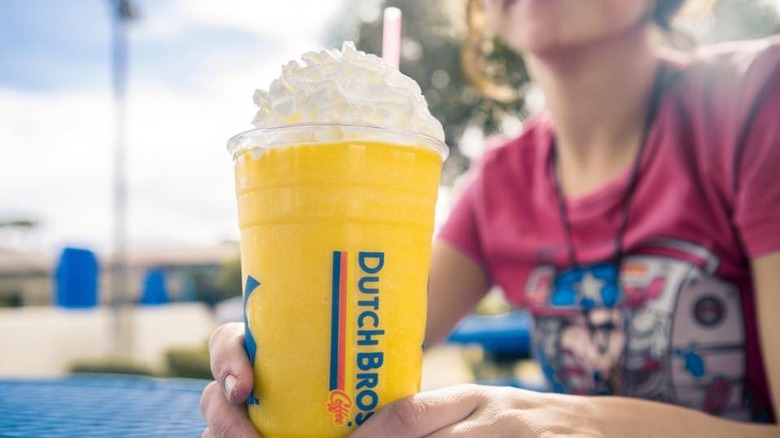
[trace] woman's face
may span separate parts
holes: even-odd
[[[540,55],[568,49],[578,48],[602,42],[622,35],[630,29],[638,27],[650,12],[655,0],[483,0],[493,29],[508,46],[517,51]]]

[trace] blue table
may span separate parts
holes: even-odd
[[[495,315],[487,315],[473,314],[468,316],[461,321],[447,339],[448,343],[467,345],[472,344],[479,345],[487,355],[487,359],[498,366],[506,366],[509,374],[512,365],[521,359],[527,359],[531,357],[532,342],[531,335],[532,318],[526,312],[516,311]],[[489,378],[480,377],[476,371],[477,383],[487,385],[512,386],[537,391],[549,391],[547,384],[523,380],[513,375],[508,375],[503,377]]]
[[[100,375],[74,375],[65,378],[28,380],[24,379],[0,380],[0,437],[168,437],[200,437],[205,426],[199,410],[200,393],[208,381],[191,379],[160,379],[132,376]]]
[[[447,342],[459,344],[478,344],[496,360],[514,360],[531,357],[531,319],[529,315],[523,312],[514,311],[497,315],[485,315],[473,314],[468,316],[457,325],[452,334],[448,337]]]

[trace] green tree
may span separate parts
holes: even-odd
[[[760,38],[780,33],[780,17],[778,13],[780,7],[777,0],[721,0],[714,3],[708,18],[708,25],[702,26],[704,28],[695,34],[697,41],[703,44],[738,40]]]
[[[382,25],[382,9],[393,5],[403,11],[403,40],[401,53],[400,70],[418,82],[434,115],[442,122],[451,154],[444,167],[442,182],[448,185],[470,165],[463,148],[463,135],[468,126],[479,126],[486,136],[500,132],[501,122],[508,114],[523,119],[528,115],[522,93],[516,101],[500,102],[483,96],[468,81],[461,63],[461,47],[465,37],[465,0],[345,0],[342,13],[338,14],[338,22],[333,24],[330,34],[330,46],[339,46],[343,40],[354,40],[360,50],[377,54],[381,53]],[[776,0],[721,0],[715,2],[703,19],[691,20],[686,32],[694,37],[695,42],[706,43],[761,37],[780,33],[780,22]],[[495,46],[489,67],[496,69],[492,74],[511,87],[521,90],[528,84],[528,76],[522,59],[495,39],[485,42]]]
[[[386,7],[395,6],[403,11],[402,29],[403,39],[401,50],[400,70],[418,82],[433,114],[444,126],[447,143],[451,152],[443,171],[442,179],[445,184],[450,183],[470,165],[459,146],[463,133],[470,124],[475,124],[489,134],[498,131],[502,117],[506,114],[523,114],[524,102],[520,99],[509,102],[499,102],[482,96],[469,82],[461,65],[461,45],[465,30],[462,14],[452,8],[465,8],[465,2],[449,0],[346,0],[338,23],[333,26],[330,45],[337,46],[344,40],[354,40],[360,50],[377,54],[381,54],[382,26],[382,10]],[[510,51],[499,46],[496,55],[506,62],[506,70],[500,72],[513,87],[520,87],[528,80],[523,61]]]
[[[224,262],[220,267],[216,275],[215,284],[216,289],[220,291],[222,297],[227,298],[240,295],[242,294],[242,286],[241,265],[240,256],[236,255],[236,256]]]

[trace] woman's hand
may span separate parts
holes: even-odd
[[[585,397],[540,393],[513,388],[470,385],[461,385],[453,387],[422,393],[400,400],[381,409],[350,436],[355,438],[410,437],[541,437],[564,435],[588,436],[592,437],[603,436],[598,430],[594,408]]]
[[[255,438],[260,437],[247,417],[245,402],[253,387],[253,375],[252,368],[243,346],[244,340],[244,323],[229,323],[221,326],[214,331],[209,340],[210,365],[215,381],[210,383],[203,391],[200,404],[200,408],[208,426],[202,435],[205,437],[251,437]]]
[[[779,437],[777,425],[750,424],[726,420],[698,411],[661,402],[613,396],[579,396],[534,392],[514,388],[461,385],[454,387],[422,393],[398,401],[383,408],[357,429],[351,437],[359,438],[406,437],[543,437],[557,436],[600,437],[606,436],[655,437],[683,437],[698,436],[731,438],[735,436],[746,437]]]
[[[518,389],[469,385],[462,385],[418,394],[393,403],[378,412],[351,436],[358,437],[489,436],[529,436],[533,437],[571,433],[582,435],[597,436],[589,425],[589,407],[584,398],[537,393]],[[212,335],[209,342],[211,370],[215,380],[203,390],[200,407],[207,424],[203,437],[259,437],[247,416],[245,402],[253,386],[252,368],[244,349],[244,327],[242,323],[230,323],[220,326]]]

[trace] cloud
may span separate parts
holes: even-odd
[[[217,2],[210,0],[172,0],[160,3],[153,3],[149,0],[140,2],[141,13],[145,28],[140,31],[141,37],[154,39],[177,38],[188,32],[194,27],[215,29],[234,32],[241,32],[263,40],[271,41],[278,46],[309,46],[320,43],[326,26],[341,9],[344,0],[287,0],[283,2],[274,2],[247,0],[224,0]],[[149,8],[149,13],[143,14],[145,8]]]
[[[109,199],[108,180],[110,171],[105,163],[109,160],[110,122],[108,118],[110,101],[103,95],[82,93],[51,96],[19,91],[0,90],[0,120],[4,121],[0,129],[0,142],[3,146],[3,158],[0,162],[0,214],[7,217],[28,216],[43,221],[42,238],[47,243],[65,230],[73,230],[72,238],[79,241],[103,232],[101,224],[108,224],[108,208],[101,208]]]
[[[269,2],[238,0],[223,0],[219,2],[208,0],[181,0],[180,4],[185,15],[197,24],[236,29],[268,39],[295,44],[306,41],[311,42],[318,41],[322,35],[323,27],[339,10],[342,0],[286,0],[282,2]]]
[[[132,247],[207,245],[238,236],[231,160],[224,146],[230,136],[250,128],[255,109],[250,98],[255,88],[267,87],[285,62],[299,56],[303,51],[320,49],[322,29],[341,0],[320,1],[290,0],[283,2],[180,0],[160,2],[138,1],[141,18],[130,27],[130,64],[127,107],[127,154],[129,242]],[[62,87],[45,91],[0,84],[0,218],[26,216],[42,221],[37,240],[43,250],[54,250],[65,244],[86,245],[102,251],[111,249],[113,172],[113,102],[108,87],[76,88]],[[74,63],[73,69],[85,68]]]
[[[252,115],[246,106],[205,96],[197,96],[157,89],[137,91],[128,101],[128,126],[127,161],[130,233],[130,243],[139,246],[204,245],[236,236],[231,160],[224,146],[229,136],[247,127]],[[40,237],[43,246],[52,249],[65,244],[82,244],[108,250],[111,238],[112,176],[112,103],[106,96],[97,94],[56,94],[43,96],[29,93],[0,90],[0,144],[5,145],[0,170],[0,198],[3,206],[0,216],[30,216],[43,222]]]
[[[130,28],[132,68],[147,81],[188,88],[205,87],[225,89],[237,79],[253,78],[252,88],[265,86],[278,74],[282,65],[304,52],[323,48],[328,24],[341,9],[343,0],[288,0],[284,2],[263,2],[248,0],[228,0],[217,2],[210,0],[173,0],[159,2],[140,1],[141,18]]]

